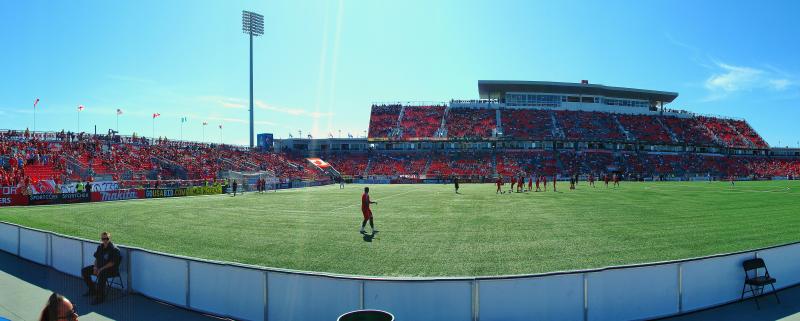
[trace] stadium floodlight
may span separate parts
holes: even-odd
[[[257,37],[263,35],[264,32],[263,15],[248,11],[242,11],[242,31],[250,36],[250,77],[250,119],[249,144],[250,148],[254,148],[254,137],[253,94],[253,37]]]

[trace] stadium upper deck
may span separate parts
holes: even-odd
[[[469,140],[474,141],[497,140],[555,142],[618,143],[646,146],[681,146],[683,151],[701,148],[763,151],[770,147],[745,120],[713,116],[704,116],[685,111],[665,108],[665,104],[672,102],[678,93],[595,85],[587,82],[575,83],[500,81],[479,81],[480,100],[453,100],[446,104],[417,105],[401,104],[377,104],[372,106],[368,139],[372,141],[445,141]]]

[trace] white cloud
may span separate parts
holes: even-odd
[[[245,109],[247,105],[247,101],[243,99],[231,97],[215,96],[202,96],[198,98],[203,101],[212,103],[224,108],[235,109]]]
[[[281,113],[294,116],[308,117],[309,118],[316,119],[333,115],[333,113],[327,112],[309,111],[305,109],[277,106],[269,104],[261,100],[254,100],[254,106],[259,109]],[[215,96],[202,96],[197,98],[202,101],[209,102],[219,107],[231,109],[246,109],[248,104],[247,100],[233,97]]]
[[[311,118],[316,119],[323,117],[332,116],[334,113],[326,112],[319,112],[317,111],[311,112],[304,109],[284,107],[274,106],[260,100],[255,100],[255,106],[260,109],[282,113],[295,116],[303,116]]]
[[[773,70],[767,70],[743,66],[737,66],[715,61],[714,64],[716,69],[712,75],[708,77],[704,84],[709,93],[704,101],[710,101],[724,99],[737,92],[767,89],[778,91],[783,91],[797,84],[787,76],[787,74]]]

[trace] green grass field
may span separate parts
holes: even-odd
[[[574,192],[565,184],[559,184],[559,192],[496,195],[492,184],[463,184],[460,195],[454,194],[452,185],[372,185],[373,210],[378,234],[368,243],[358,231],[361,222],[360,195],[364,185],[330,186],[233,197],[225,195],[0,209],[0,220],[95,240],[101,230],[111,231],[116,243],[188,256],[292,269],[376,276],[474,276],[536,273],[678,259],[757,248],[800,240],[800,182],[738,182],[733,189],[726,183],[693,182],[645,183],[623,182],[621,188],[590,187],[583,181]]]

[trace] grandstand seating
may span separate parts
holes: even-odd
[[[425,168],[428,161],[427,155],[419,153],[404,153],[400,154],[376,154],[371,156],[368,171],[368,175],[386,175],[418,177],[425,174]]]
[[[489,109],[478,109],[456,108],[450,108],[446,114],[445,127],[447,131],[447,138],[452,139],[469,138],[478,139],[492,136],[493,130],[496,129],[496,116],[495,110]]]
[[[729,122],[740,134],[751,142],[754,147],[762,149],[765,149],[769,147],[767,143],[763,139],[760,135],[759,135],[751,128],[747,122],[739,120],[730,120]]]
[[[634,136],[637,141],[661,144],[671,144],[672,140],[670,134],[666,128],[662,126],[655,116],[633,115],[617,115],[616,117],[624,128]]]
[[[405,139],[428,138],[436,137],[437,132],[441,125],[445,110],[445,106],[408,106],[404,108],[400,127],[402,131],[402,137]]]
[[[555,111],[559,126],[563,129],[566,139],[576,141],[617,141],[624,140],[625,137],[609,113],[574,111]]]
[[[397,125],[402,107],[401,105],[372,105],[368,136],[370,138],[388,138]]]
[[[551,140],[555,138],[555,131],[553,125],[553,120],[551,116],[551,112],[546,110],[526,109],[505,109],[501,111],[501,126],[503,130],[503,136],[519,139],[544,140]]]
[[[492,165],[491,154],[487,153],[453,153],[451,154],[440,154],[432,157],[427,175],[431,177],[449,177],[453,176],[466,177],[490,177],[495,173]]]
[[[748,148],[750,147],[726,120],[717,118],[707,117],[701,117],[697,117],[699,122],[700,122],[708,128],[726,146],[737,148]]]

